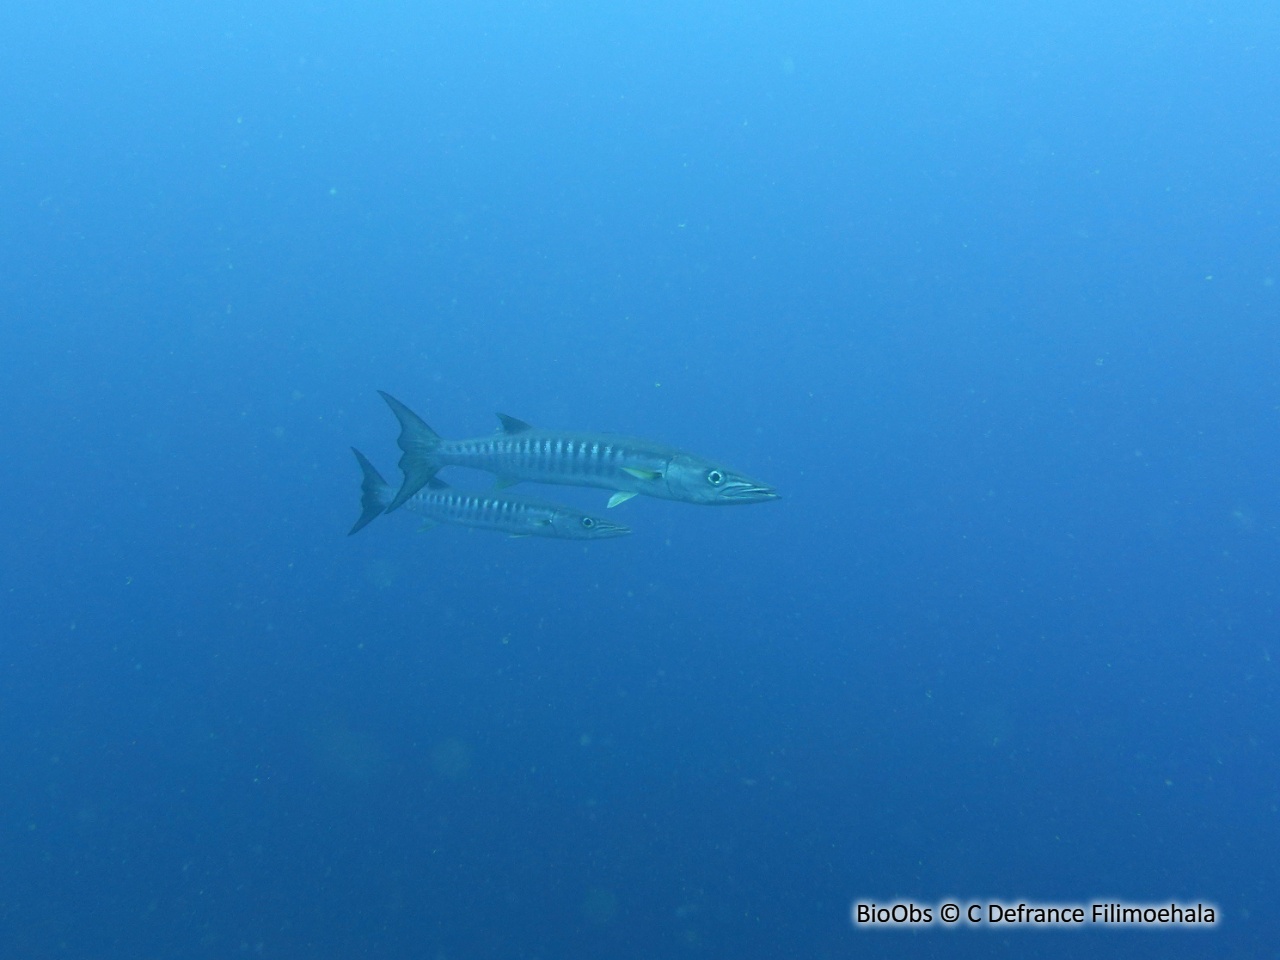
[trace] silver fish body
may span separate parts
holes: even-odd
[[[468,467],[497,474],[501,486],[523,481],[604,488],[615,492],[608,503],[612,507],[638,494],[696,504],[721,505],[759,502],[779,498],[775,489],[704,458],[643,439],[623,436],[541,430],[500,413],[501,431],[488,437],[462,440],[443,439],[403,403],[380,391],[400,423],[399,445],[403,452],[400,464],[405,482],[387,509],[392,511],[405,503],[444,466]]]
[[[513,536],[534,536],[581,540],[605,539],[630,534],[630,529],[624,525],[583,513],[571,507],[497,493],[476,494],[454,489],[433,478],[426,489],[418,490],[404,505],[430,525],[444,523],[503,532]],[[360,451],[352,448],[362,470],[362,513],[348,535],[356,533],[387,509],[393,498],[394,490]]]

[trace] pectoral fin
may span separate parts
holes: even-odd
[[[622,467],[623,471],[633,477],[640,480],[649,481],[661,479],[662,475],[660,471],[629,467]]]
[[[494,490],[502,490],[513,486],[521,482],[519,478],[515,477],[498,477],[494,484]]]
[[[634,492],[624,491],[620,491],[613,494],[610,498],[607,504],[608,508],[613,508],[638,495]]]

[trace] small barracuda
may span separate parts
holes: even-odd
[[[456,490],[433,478],[428,489],[414,493],[406,503],[407,508],[421,516],[426,526],[445,523],[504,532],[514,536],[535,536],[580,540],[601,539],[622,536],[631,532],[627,526],[584,514],[570,507],[500,494],[473,494]],[[357,533],[385,511],[392,500],[393,489],[359,450],[352,448],[362,471],[361,515],[347,535]]]
[[[603,488],[614,491],[607,505],[611,508],[639,494],[696,504],[719,505],[751,503],[778,499],[775,489],[704,458],[642,439],[606,434],[570,433],[537,429],[522,421],[499,413],[500,432],[489,437],[446,441],[405,405],[385,392],[379,391],[398,419],[401,429],[398,444],[403,452],[399,465],[404,474],[404,483],[387,508],[389,512],[406,503],[445,466],[469,467],[497,474],[500,488],[523,481]]]

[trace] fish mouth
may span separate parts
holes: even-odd
[[[630,527],[625,525],[606,520],[596,520],[595,524],[591,530],[592,538],[610,538],[628,535],[632,532]]]
[[[737,481],[722,491],[722,502],[731,503],[748,503],[761,502],[779,499],[780,495],[773,487],[751,481]]]

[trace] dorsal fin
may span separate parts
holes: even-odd
[[[497,417],[499,418],[502,432],[511,435],[522,433],[534,429],[531,425],[523,421],[498,412]]]
[[[427,481],[427,487],[432,490],[441,490],[450,489],[450,485],[446,482],[434,476]]]

